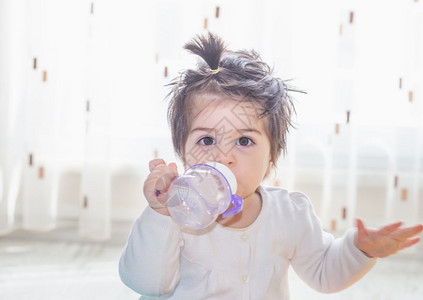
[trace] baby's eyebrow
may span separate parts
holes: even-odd
[[[195,131],[204,131],[208,132],[217,130],[214,128],[213,128],[212,128],[199,127],[195,128],[190,131],[191,133]]]
[[[243,129],[237,129],[237,131],[242,132],[251,132],[256,133],[260,135],[262,135],[262,132],[254,128],[247,128]]]
[[[244,132],[251,133],[255,133],[261,135],[262,135],[262,132],[254,128],[244,128],[240,129],[232,128],[231,130],[225,131],[226,133],[230,131],[235,130],[241,133],[246,133]],[[193,129],[192,128],[191,133],[197,131],[203,131],[208,132],[215,131],[219,131],[219,129],[215,128],[199,127],[197,127]]]

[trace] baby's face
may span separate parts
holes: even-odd
[[[222,163],[231,169],[237,179],[238,187],[237,194],[244,198],[254,193],[264,178],[271,166],[270,143],[266,130],[266,120],[257,118],[257,109],[250,103],[243,101],[238,101],[220,97],[205,95],[198,99],[193,99],[195,104],[193,111],[194,115],[186,142],[184,155],[187,166],[210,161],[216,161]]]

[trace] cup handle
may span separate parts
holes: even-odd
[[[233,194],[231,198],[231,201],[233,205],[232,209],[225,211],[222,215],[221,214],[222,218],[226,218],[235,214],[241,211],[243,207],[243,197],[242,199],[239,195]]]

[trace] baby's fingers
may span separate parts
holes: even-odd
[[[359,239],[368,238],[369,236],[369,234],[364,225],[363,221],[361,219],[357,218],[356,221],[357,227],[357,231],[358,237]]]
[[[418,237],[414,237],[416,238],[409,239],[405,241],[400,243],[399,246],[399,250],[409,247],[419,242],[420,240],[420,238]]]
[[[168,166],[171,171],[172,172],[177,175],[178,175],[178,172],[176,163],[172,162],[171,164],[170,162]]]
[[[162,159],[154,159],[149,162],[149,169],[151,173],[158,165],[166,165],[165,161]]]
[[[391,237],[397,240],[405,240],[418,234],[423,231],[423,225],[416,225],[416,226],[400,229],[396,231],[391,234]]]
[[[165,207],[164,203],[161,203],[157,197],[155,188],[156,186],[157,179],[153,177],[146,180],[144,186],[144,193],[149,204],[152,208],[158,208]]]
[[[167,166],[163,159],[155,159],[149,162],[150,173],[151,172],[144,183],[144,193],[151,207],[156,208],[160,207],[164,207],[166,200],[166,196],[165,194],[174,178],[178,175],[177,170],[176,164],[172,163]]]
[[[151,173],[151,175],[155,177],[157,180],[155,186],[155,190],[162,192],[166,192],[174,178],[178,176],[178,174],[177,167],[175,163],[171,163],[168,165],[164,164],[160,164],[157,166],[155,168]]]
[[[402,222],[398,222],[382,227],[379,231],[379,233],[383,235],[386,235],[391,233],[398,229],[402,224]]]

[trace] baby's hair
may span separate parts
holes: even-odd
[[[194,38],[192,42],[185,45],[184,48],[193,53],[201,57],[207,64],[211,70],[218,70],[220,61],[222,55],[225,50],[225,47],[221,39],[217,38],[210,34],[208,40],[203,36],[199,36],[196,38]]]
[[[271,142],[271,155],[274,166],[282,151],[286,153],[286,136],[292,123],[292,114],[296,112],[288,91],[299,91],[288,87],[281,79],[272,76],[273,71],[266,63],[262,61],[258,53],[253,50],[249,51],[228,51],[220,38],[210,32],[207,36],[197,36],[183,47],[202,58],[196,69],[189,69],[182,72],[179,77],[171,82],[172,89],[169,94],[171,97],[168,110],[168,120],[171,128],[174,150],[185,164],[184,149],[193,116],[187,109],[196,96],[203,95],[229,96],[231,99],[258,104],[260,111],[257,116],[258,118],[267,117],[267,131],[268,137]]]

